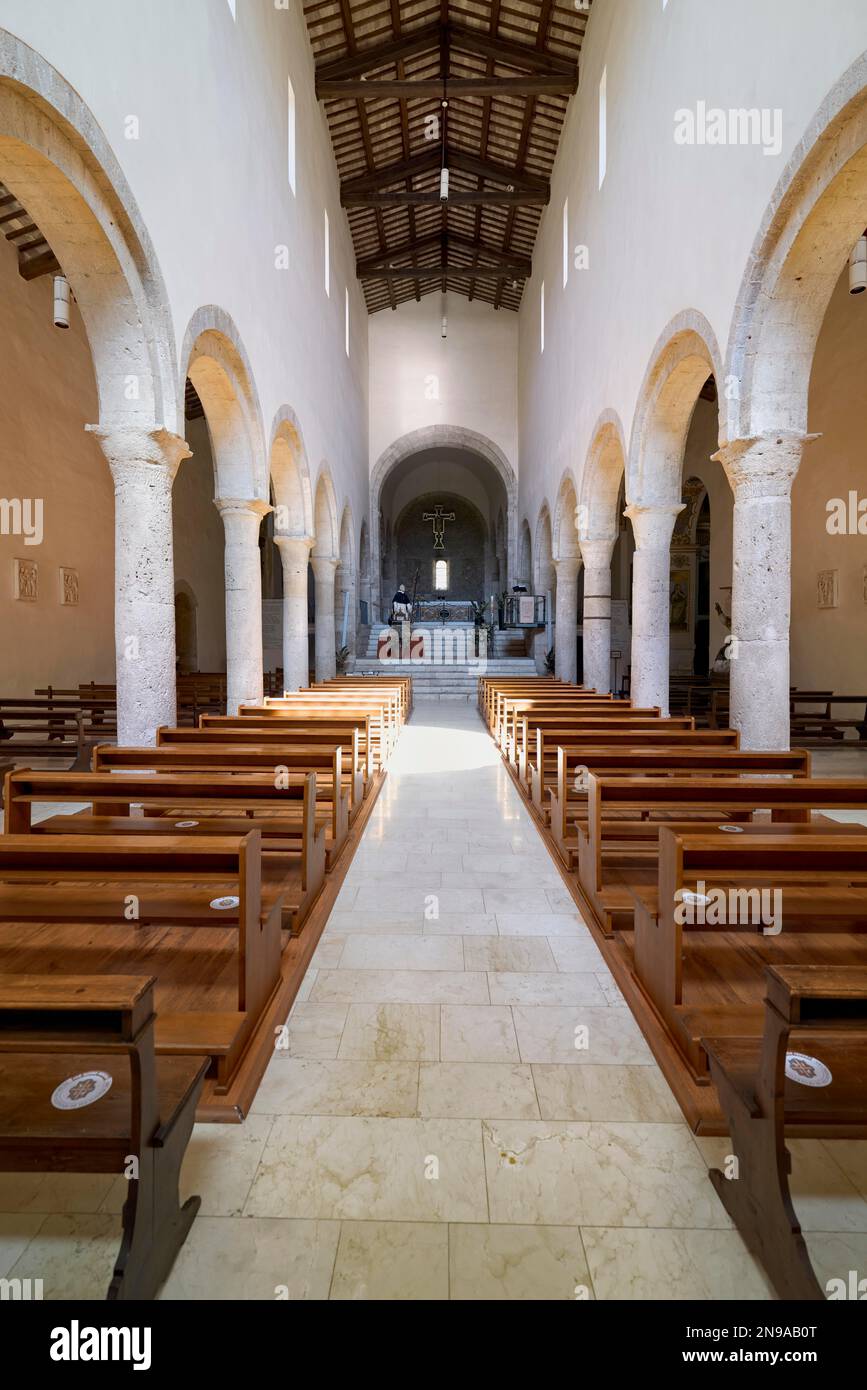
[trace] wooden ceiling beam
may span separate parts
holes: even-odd
[[[577,78],[554,74],[534,74],[518,77],[488,77],[450,78],[445,82],[442,77],[407,79],[394,78],[370,79],[355,77],[348,79],[324,79],[317,81],[317,98],[325,99],[432,99],[498,95],[509,96],[554,95],[572,95],[577,89]]]
[[[437,22],[394,40],[357,50],[339,59],[321,65],[316,69],[315,78],[318,97],[320,82],[347,79],[396,62],[419,53],[439,48],[441,37],[441,25]]]
[[[40,255],[19,262],[19,274],[26,281],[31,281],[45,274],[54,273],[62,273],[61,268],[53,252],[50,249]]]
[[[380,280],[384,281],[419,280],[444,276],[461,276],[465,278],[485,278],[495,280],[506,278],[518,280],[526,278],[524,274],[516,270],[512,270],[505,264],[490,267],[482,265],[465,265],[441,263],[432,265],[418,265],[401,268],[400,267],[368,272],[360,276],[360,280]]]
[[[374,191],[391,183],[397,183],[440,167],[441,154],[438,146],[430,150],[389,165],[378,168],[356,178],[345,180],[341,185],[341,195],[355,195]]]
[[[361,278],[372,276],[377,269],[400,269],[398,262],[407,257],[411,259],[424,255],[440,245],[441,235],[437,233],[375,255],[356,261],[356,273]],[[513,272],[521,278],[529,278],[532,273],[531,258],[513,254],[504,257],[500,249],[486,245],[479,240],[449,231],[447,235],[448,247],[464,250],[489,262],[502,262],[508,272]]]
[[[374,169],[359,177],[344,181],[341,186],[341,197],[344,206],[358,206],[357,197],[439,168],[442,156],[438,146],[430,150],[393,164]],[[515,190],[544,195],[544,202],[548,201],[549,181],[543,177],[484,159],[463,150],[446,148],[446,162],[449,169],[464,172],[479,178],[501,183]]]
[[[443,204],[445,208],[456,206],[498,206],[511,207],[523,205],[545,207],[549,201],[549,191],[520,190],[502,191],[488,189],[450,192],[448,202]],[[341,195],[341,204],[346,208],[371,208],[434,205],[441,203],[439,190],[419,191],[404,191],[374,193],[346,193]]]

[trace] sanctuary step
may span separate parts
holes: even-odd
[[[477,683],[480,675],[517,676],[533,676],[537,673],[532,658],[491,658],[486,660],[438,663],[427,663],[404,661],[378,661],[375,654],[371,657],[356,657],[352,669],[357,675],[377,675],[408,676],[413,680],[413,701],[452,701],[475,702],[477,698]]]

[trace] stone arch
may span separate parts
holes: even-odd
[[[0,30],[0,176],[44,234],[70,283],[83,318],[93,360],[99,400],[100,429],[139,427],[183,432],[182,394],[178,389],[172,320],[166,290],[151,240],[122,171],[92,113],[58,71],[39,54],[5,30]]]
[[[691,418],[701,388],[711,374],[719,381],[722,375],[721,356],[712,328],[704,316],[694,310],[686,310],[671,320],[657,340],[639,394],[633,421],[626,471],[626,496],[630,505],[663,506],[679,504],[683,456]]]
[[[613,410],[606,410],[600,416],[595,425],[582,476],[579,497],[579,533],[582,539],[610,539],[616,537],[619,529],[618,505],[626,467],[626,449],[622,425],[618,415]]]
[[[338,516],[336,494],[328,466],[322,464],[316,486],[314,501],[314,534],[313,557],[318,558],[326,558],[338,561],[340,554],[340,537],[338,527]]]
[[[726,401],[725,439],[748,439],[772,432],[802,433],[806,430],[809,383],[816,341],[833,290],[852,248],[867,224],[867,53],[863,53],[840,78],[821,104],[778,181],[751,249],[733,315],[721,395]]]
[[[532,590],[534,585],[533,553],[531,532],[528,519],[524,517],[522,521],[517,575],[519,580]]]
[[[556,586],[556,574],[553,563],[553,532],[550,506],[545,499],[540,508],[536,526],[533,548],[534,564],[534,587],[538,593],[543,593],[547,590],[554,590]]]
[[[577,523],[578,496],[574,476],[571,469],[567,469],[562,476],[558,490],[553,522],[552,535],[553,557],[557,560],[573,557],[580,557]]]
[[[198,601],[194,591],[187,581],[176,579],[174,600],[175,610],[175,636],[178,674],[185,674],[198,670],[198,643],[197,620]]]
[[[370,487],[371,546],[376,568],[381,567],[380,500],[384,482],[395,467],[411,455],[432,448],[459,448],[476,453],[492,465],[505,488],[507,500],[507,580],[514,576],[517,562],[517,504],[518,486],[515,471],[503,451],[488,437],[464,427],[446,424],[437,424],[423,427],[409,432],[393,442],[380,456],[371,472]]]
[[[275,508],[275,533],[298,538],[307,538],[313,536],[313,499],[307,454],[297,416],[288,406],[282,406],[275,416],[271,429],[269,451],[269,468]]]
[[[250,363],[238,330],[230,315],[216,305],[199,307],[193,315],[185,333],[181,358],[185,377],[190,378],[203,405],[213,448],[216,498],[258,500],[269,505],[269,488],[261,413]]]

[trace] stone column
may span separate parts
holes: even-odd
[[[172,509],[172,484],[181,460],[192,455],[184,439],[166,430],[138,427],[86,427],[98,439],[109,464],[115,488],[115,628],[118,743],[123,746],[154,745],[158,726],[176,723],[176,664]]]
[[[577,676],[577,631],[578,615],[577,582],[581,561],[580,556],[566,556],[554,562],[557,577],[556,588],[555,631],[554,635],[555,649],[555,673],[561,680],[574,683]]]
[[[337,560],[314,555],[311,560],[315,582],[315,678],[317,682],[326,680],[336,675],[335,589],[335,575]]]
[[[640,707],[659,706],[663,715],[669,713],[670,543],[676,517],[683,508],[683,503],[669,505],[629,505],[624,513],[632,522],[636,546],[633,562],[632,645],[630,692],[633,703]]]
[[[225,532],[224,568],[225,574],[227,678],[227,713],[233,715],[243,703],[262,704],[263,698],[262,596],[259,539],[260,520],[270,509],[270,505],[257,499],[217,498],[215,504],[223,520]]]
[[[355,631],[357,619],[354,610],[354,581],[351,572],[342,564],[338,564],[335,575],[335,647],[339,648],[342,643],[343,620],[345,596],[349,592],[350,598],[346,642],[350,655],[355,655]]]
[[[283,576],[283,598],[282,619],[284,686],[285,690],[297,690],[309,685],[308,620],[308,568],[310,552],[313,542],[312,537],[294,537],[275,535],[274,540],[280,552]]]
[[[789,634],[791,601],[791,487],[800,464],[804,444],[819,436],[792,432],[779,432],[729,442],[713,457],[723,465],[734,494],[732,608],[732,639],[730,643],[731,723],[740,732],[743,749],[782,750],[789,748],[790,728]]]
[[[583,617],[583,677],[585,686],[601,693],[609,693],[611,689],[611,560],[616,537],[579,539],[585,569]]]

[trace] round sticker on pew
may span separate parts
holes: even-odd
[[[681,893],[681,901],[690,905],[700,906],[701,905],[707,906],[711,900],[708,895],[694,892],[684,889]]]
[[[199,822],[196,820],[179,820],[174,822],[176,828],[192,828],[198,826]]]
[[[743,827],[730,824],[723,824],[718,826],[718,830],[728,833],[743,833]]]
[[[112,1086],[112,1078],[108,1073],[101,1071],[90,1071],[69,1077],[57,1086],[51,1097],[52,1106],[60,1110],[74,1110],[89,1106],[104,1096]]]
[[[832,1075],[828,1067],[817,1058],[796,1052],[786,1052],[785,1077],[800,1084],[813,1087],[823,1087],[829,1085],[832,1080]]]
[[[210,907],[219,910],[226,910],[238,908],[240,903],[239,897],[235,896],[225,896],[214,899],[209,903]]]

